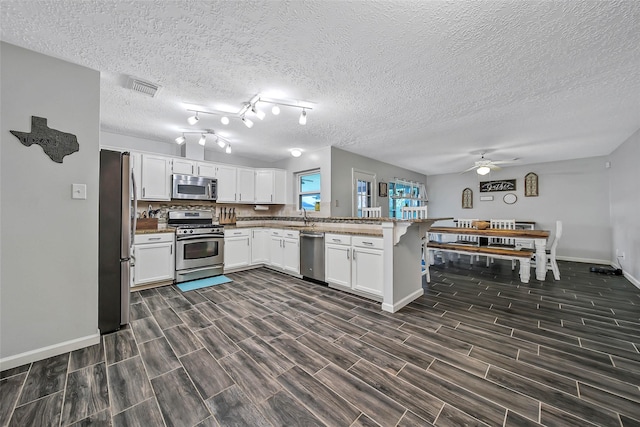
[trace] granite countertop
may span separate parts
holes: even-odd
[[[331,223],[326,223],[314,224],[313,226],[293,225],[283,225],[273,224],[265,225],[247,224],[237,223],[234,225],[224,225],[225,229],[261,228],[274,228],[287,230],[308,231],[313,231],[329,233],[354,235],[373,236],[382,237],[382,229],[362,229],[350,227],[332,227]]]
[[[175,233],[175,227],[171,227],[164,225],[159,225],[157,229],[136,229],[135,234],[145,234],[164,233]]]

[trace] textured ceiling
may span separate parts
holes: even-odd
[[[1,40],[101,71],[101,125],[103,130],[171,143],[183,131],[212,129],[231,140],[234,154],[270,161],[287,157],[289,148],[299,147],[307,151],[330,145],[427,174],[459,172],[474,164],[482,150],[493,160],[517,158],[523,164],[608,154],[640,127],[640,1],[381,1],[82,1],[1,1]],[[197,126],[187,125],[188,107],[236,111],[257,92],[272,97],[304,100],[316,103],[305,127],[297,124],[299,110],[283,107],[280,116],[269,115],[249,130],[238,119],[223,127],[215,115],[201,115]],[[154,99],[124,88],[127,76],[134,76],[163,86]]]

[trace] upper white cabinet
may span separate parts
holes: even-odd
[[[197,171],[197,176],[205,177],[210,178],[216,178],[216,165],[211,163],[199,162],[196,163]]]
[[[242,203],[255,203],[255,170],[251,168],[243,168],[237,167],[237,176],[236,201]]]
[[[255,203],[262,203],[285,204],[286,177],[286,171],[275,169],[257,169],[255,172]]]
[[[140,200],[170,200],[171,192],[170,180],[171,178],[171,159],[162,156],[142,154],[141,169],[141,182],[138,184],[141,188]]]
[[[196,162],[186,159],[172,159],[172,173],[177,174],[196,175]]]
[[[237,202],[237,196],[236,190],[237,180],[237,175],[236,167],[220,164],[215,165],[216,172],[215,177],[217,180],[217,189],[218,193],[217,202]]]

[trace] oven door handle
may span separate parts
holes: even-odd
[[[206,241],[204,240],[219,239],[224,239],[224,235],[211,235],[207,236],[200,235],[196,235],[192,236],[177,237],[177,242],[189,240],[191,241],[194,240],[201,240]]]

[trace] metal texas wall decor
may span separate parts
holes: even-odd
[[[462,193],[462,208],[465,209],[472,209],[473,207],[473,191],[469,188],[465,188]]]
[[[525,197],[536,197],[539,195],[538,190],[539,189],[538,184],[538,177],[536,173],[531,172],[525,175]]]
[[[500,180],[480,182],[480,192],[486,192],[509,191],[516,191],[516,179],[511,179],[509,180]]]
[[[40,145],[46,154],[55,162],[62,163],[64,157],[80,150],[76,135],[47,127],[47,118],[32,116],[31,131],[30,133],[11,130],[9,131],[24,145],[28,147],[34,144]]]

